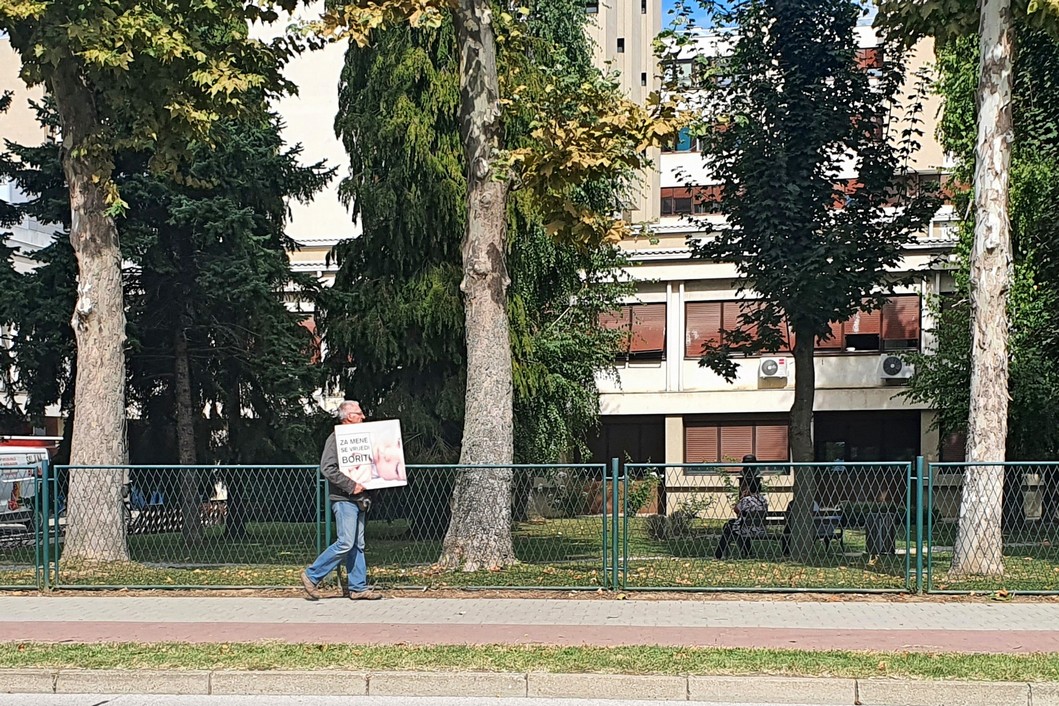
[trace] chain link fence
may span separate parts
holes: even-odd
[[[0,588],[7,589],[37,588],[44,585],[43,567],[47,563],[43,551],[46,542],[43,535],[47,530],[43,486],[45,479],[45,466],[41,464],[5,466],[0,469]]]
[[[626,464],[622,485],[624,499],[622,569],[624,587],[631,590],[752,590],[901,591],[913,588],[911,565],[916,546],[912,532],[912,464],[839,463],[825,464]]]
[[[1002,464],[939,463],[931,465],[928,484],[926,526],[928,553],[926,588],[929,592],[1007,591],[1025,593],[1059,593],[1059,463],[1011,463]]]
[[[56,469],[53,482],[56,567],[50,584],[59,587],[286,587],[298,585],[298,575],[334,537],[333,515],[325,483],[316,466],[258,467],[208,466],[141,466],[92,468],[63,466]],[[438,572],[435,567],[449,522],[451,501],[459,474],[468,469],[457,466],[409,466],[409,486],[375,491],[366,531],[366,554],[372,583],[389,587],[464,586],[489,587],[597,588],[602,585],[604,547],[603,504],[607,480],[606,465],[504,465],[512,470],[512,542],[518,564],[498,572]]]
[[[53,584],[58,587],[247,587],[291,586],[297,583],[299,570],[314,559],[323,539],[322,517],[323,491],[316,466],[150,466],[106,467],[60,466],[55,469],[53,487],[57,558]]]
[[[407,487],[377,490],[369,516],[365,550],[371,581],[383,587],[570,588],[600,588],[603,584],[605,535],[604,518],[608,476],[605,464],[526,464],[506,466],[409,465]],[[465,572],[440,572],[435,568],[449,524],[451,502],[460,475],[468,470],[510,468],[512,472],[511,514],[513,550],[518,563],[499,571]]]
[[[370,582],[386,588],[445,587],[665,590],[1014,592],[1059,594],[1059,463],[964,464],[880,463],[774,464],[620,464],[512,465],[512,544],[518,563],[499,571],[466,572],[437,570],[458,477],[471,467],[410,465],[408,487],[378,491],[369,517],[366,545]],[[72,587],[295,587],[300,573],[331,540],[334,532],[326,485],[316,466],[204,466],[50,467],[44,465],[0,469],[0,588]]]

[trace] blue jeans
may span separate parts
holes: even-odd
[[[365,515],[355,503],[347,501],[333,501],[333,508],[337,530],[337,540],[323,551],[311,566],[306,569],[306,574],[314,584],[318,584],[345,559],[347,568],[348,584],[350,592],[361,592],[367,590],[367,571],[364,550],[364,537]]]

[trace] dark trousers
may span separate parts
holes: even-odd
[[[750,542],[749,538],[737,535],[735,527],[737,521],[733,519],[726,522],[722,529],[722,534],[715,553],[715,559],[721,559],[725,558],[729,547],[734,539],[742,555],[747,555],[750,551]]]

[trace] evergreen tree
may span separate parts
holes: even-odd
[[[117,182],[130,208],[121,222],[129,338],[127,398],[138,412],[133,450],[137,462],[289,463],[291,459],[314,459],[318,422],[310,411],[310,396],[319,383],[311,333],[302,325],[305,315],[289,311],[283,300],[293,288],[311,301],[318,287],[312,279],[291,273],[285,249],[293,244],[284,236],[288,199],[309,199],[332,175],[320,165],[300,166],[300,149],[283,146],[278,119],[218,123],[211,142],[191,145],[192,161],[178,173],[164,178],[147,170],[148,154],[122,154],[117,162],[122,176]],[[44,265],[26,276],[27,296],[19,318],[16,352],[20,374],[27,378],[31,413],[63,398],[69,404],[76,353],[65,309],[75,295],[75,265],[67,240],[60,237],[39,255]],[[16,175],[24,191],[39,195],[22,209],[44,222],[62,222],[69,209],[62,208],[65,186],[52,148],[16,148],[24,166]],[[229,531],[242,533],[244,488],[240,477],[230,477]],[[189,517],[199,516],[193,508],[200,480],[188,473],[179,490]],[[184,528],[188,541],[196,540],[195,524]]]
[[[13,249],[6,244],[7,234],[3,229],[19,221],[17,209],[0,198],[0,432],[13,429],[22,421],[22,415],[16,400],[18,390],[14,365],[12,328],[18,303],[22,297],[21,279],[15,271],[12,259]],[[0,148],[0,180],[8,176],[15,166],[4,150]],[[10,107],[12,95],[8,92],[0,92],[0,115]]]
[[[321,324],[328,347],[327,369],[349,395],[361,401],[372,416],[401,418],[408,457],[412,462],[452,462],[459,458],[463,428],[466,356],[460,248],[466,221],[466,169],[459,129],[459,64],[455,31],[447,21],[437,31],[396,27],[377,33],[372,48],[351,48],[347,54],[336,127],[351,157],[350,173],[341,187],[363,229],[362,236],[341,244],[335,254],[341,266],[333,290],[323,293]],[[527,462],[561,461],[578,451],[599,417],[595,374],[611,366],[619,344],[616,333],[600,329],[597,318],[630,289],[616,281],[617,254],[610,246],[586,250],[555,244],[548,236],[528,194],[514,193],[509,202],[507,222],[511,285],[505,296],[513,361],[516,460]],[[570,0],[548,3],[527,17],[533,52],[500,52],[501,79],[539,90],[565,79],[573,83],[595,74],[583,29],[584,7]],[[618,180],[587,185],[580,196],[605,211],[618,211],[623,192]],[[504,142],[513,147],[527,142],[535,115],[525,109],[504,113]]]
[[[277,19],[274,10],[238,1],[141,3],[121,0],[0,0],[0,31],[6,35],[21,64],[20,79],[46,90],[62,123],[59,156],[68,187],[70,241],[78,262],[78,298],[71,312],[78,350],[76,395],[86,401],[73,421],[71,452],[75,467],[70,473],[69,524],[64,552],[68,557],[100,562],[128,560],[120,495],[124,471],[113,466],[127,463],[125,379],[126,334],[122,252],[115,218],[126,205],[116,186],[122,175],[117,165],[123,150],[149,150],[155,167],[171,167],[188,156],[189,145],[204,138],[221,117],[237,117],[262,108],[261,93],[275,95],[291,88],[280,72],[286,54],[251,36],[248,22]]]
[[[76,299],[77,263],[69,243],[56,239],[48,246],[26,257],[45,266],[9,278],[0,291],[0,302],[8,327],[6,343],[10,354],[4,360],[3,375],[12,381],[12,391],[24,396],[25,401],[12,411],[20,419],[36,422],[43,420],[46,406],[58,403],[62,414],[72,407],[73,389],[72,382],[75,376],[75,338],[70,323],[70,313]],[[69,219],[69,206],[55,144],[48,142],[40,146],[28,147],[7,143],[6,159],[0,159],[0,177],[14,181],[24,193],[48,196],[17,204],[7,204],[7,222],[19,221],[28,215],[43,223],[63,223]],[[54,112],[45,106],[34,106],[41,122],[48,128],[57,128]],[[70,424],[66,426],[67,437],[60,446],[60,460],[68,460]],[[13,274],[13,261],[10,252],[5,252],[1,266]]]

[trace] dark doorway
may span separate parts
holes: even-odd
[[[665,460],[665,433],[664,416],[624,416],[620,417],[604,417],[597,437],[589,442],[589,447],[592,453],[592,463],[609,463],[611,459],[617,458],[622,465],[627,462],[638,463],[658,462],[662,464]]]
[[[877,411],[873,412],[821,412],[815,414],[815,456],[817,461],[828,462],[839,460],[858,462],[912,461],[920,454],[921,428],[920,411]]]

